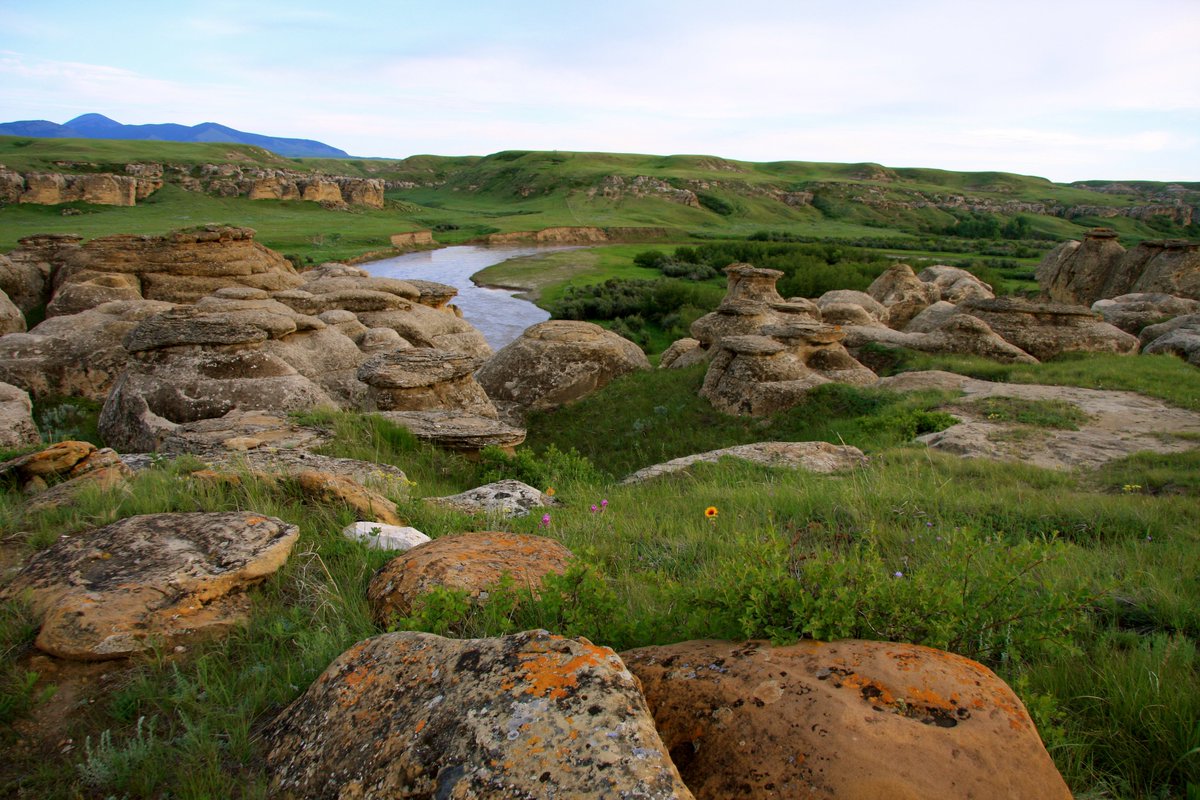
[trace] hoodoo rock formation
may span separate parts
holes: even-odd
[[[1071,241],[1061,244],[1045,256],[1037,269],[1037,282],[1051,299],[1059,302],[1089,305],[1097,301],[1132,293],[1163,293],[1191,299],[1200,299],[1200,245],[1183,240],[1144,241],[1128,252],[1117,240],[1117,232],[1106,228],[1097,228],[1089,232],[1082,242]]]

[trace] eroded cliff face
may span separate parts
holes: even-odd
[[[63,172],[19,172],[0,165],[0,203],[24,203],[54,205],[76,201],[105,205],[133,206],[170,182],[188,190],[220,197],[246,197],[250,199],[305,200],[332,207],[359,206],[383,208],[385,184],[381,179],[360,178],[241,166],[234,164],[207,164],[196,166],[178,164],[132,163],[124,165],[122,174],[101,171],[101,165],[76,162],[61,162]]]

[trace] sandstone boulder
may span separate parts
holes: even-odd
[[[497,447],[510,454],[526,439],[526,430],[506,423],[494,418],[454,411],[437,410],[433,411],[379,412],[380,416],[406,429],[418,439],[446,449],[461,452],[470,457],[487,447]]]
[[[795,324],[785,327],[768,327],[766,336],[726,336],[718,344],[699,394],[724,413],[765,416],[799,404],[810,389],[825,383],[838,382],[869,386],[877,380],[877,376],[850,356],[842,345],[844,333],[835,327],[818,323]]]
[[[74,504],[80,493],[89,487],[96,487],[108,494],[123,488],[134,471],[125,464],[116,452],[108,448],[95,450],[69,470],[67,480],[37,491],[27,502],[24,509],[29,512],[62,507]],[[32,483],[41,483],[36,478]]]
[[[375,618],[383,625],[392,617],[409,615],[419,597],[437,587],[466,591],[474,601],[486,601],[488,589],[497,586],[505,575],[511,576],[517,587],[537,590],[545,574],[565,572],[573,554],[555,540],[546,537],[500,532],[476,532],[442,537],[414,548],[388,563],[372,578],[368,590],[368,598]]]
[[[26,314],[47,302],[49,290],[48,280],[51,264],[38,258],[38,253],[27,253],[25,259],[15,261],[6,255],[0,254],[0,288],[21,311]]]
[[[32,416],[32,404],[28,393],[13,385],[0,382],[0,448],[17,448],[40,441],[40,435]],[[0,465],[1,473],[4,465]]]
[[[993,288],[966,270],[946,265],[933,265],[922,270],[917,276],[921,281],[931,284],[937,289],[939,300],[956,304],[968,299],[989,299],[995,297]]]
[[[1105,322],[1086,308],[1052,303],[1036,303],[1016,298],[999,298],[991,300],[968,300],[959,305],[960,311],[980,319],[1006,341],[1018,347],[1039,360],[1047,360],[1066,352],[1103,352],[1123,354],[1136,353],[1138,349],[1138,339]]]
[[[249,601],[242,589],[266,578],[282,566],[299,535],[298,527],[251,512],[157,514],[127,518],[96,530],[61,537],[53,546],[35,555],[0,596],[10,598],[20,595],[29,597],[41,624],[35,644],[39,649],[59,657],[86,660],[118,658],[185,637],[223,631],[245,620]]]
[[[380,353],[367,359],[357,371],[357,379],[368,386],[366,402],[370,410],[389,411],[416,411],[451,410],[492,418],[498,417],[495,407],[473,375],[481,362],[480,358],[459,352],[421,347]]]
[[[360,515],[385,524],[399,526],[403,525],[398,513],[396,504],[379,493],[369,489],[351,477],[313,470],[307,470],[296,474],[297,485],[305,495],[322,503],[343,503],[356,511]]]
[[[659,364],[660,369],[670,368],[679,369],[706,362],[710,355],[710,351],[704,347],[697,339],[689,338],[683,338],[672,343],[668,349],[662,353]]]
[[[1161,293],[1200,300],[1200,244],[1183,240],[1167,240],[1163,241],[1143,241],[1129,251],[1122,260],[1120,271],[1131,279],[1128,291],[1136,293]]]
[[[1129,292],[1120,274],[1120,264],[1127,251],[1119,242],[1117,232],[1107,228],[1098,228],[1088,232],[1083,242],[1069,241],[1059,245],[1045,255],[1036,270],[1036,279],[1043,292],[1053,301],[1059,303],[1089,305],[1097,300]]]
[[[1036,363],[1036,359],[998,335],[982,320],[962,312],[949,302],[940,301],[923,310],[910,321],[902,332],[880,325],[856,326],[844,326],[844,343],[851,352],[857,354],[866,344],[879,344],[926,352],[952,354],[971,354],[1006,362]]]
[[[697,798],[898,798],[970,797],[979,799],[1071,797],[1020,700],[994,673],[978,663],[950,653],[908,644],[849,640],[827,643],[807,640],[788,647],[771,647],[768,643],[699,641],[623,652],[626,666],[639,678],[659,732],[686,784]]]
[[[859,306],[871,317],[881,322],[887,317],[887,308],[868,293],[854,290],[832,290],[825,293],[815,301],[822,314],[822,321],[826,321],[824,315],[829,306],[852,305]]]
[[[692,336],[701,342],[704,347],[709,348],[725,336],[761,334],[766,327],[786,325],[794,322],[805,323],[820,321],[820,314],[815,304],[805,300],[785,300],[777,293],[776,284],[783,273],[776,270],[756,268],[749,264],[740,263],[731,265],[724,270],[728,276],[726,294],[716,310],[695,321],[691,327]]]
[[[0,291],[0,336],[9,333],[22,332],[26,331],[26,319],[21,311],[1,289]]]
[[[1194,366],[1200,366],[1200,312],[1178,317],[1166,322],[1144,328],[1141,333],[1141,340],[1144,344],[1142,353],[1153,354],[1165,353],[1178,356]]]
[[[312,800],[399,797],[474,800],[505,797],[536,799],[597,797],[688,800],[692,797],[660,743],[636,682],[613,652],[582,639],[574,640],[534,631],[496,639],[454,640],[417,632],[389,633],[360,642],[334,661],[306,692],[272,722],[265,733],[273,797]]]
[[[89,271],[75,274],[74,280],[61,286],[55,293],[53,298],[46,308],[46,317],[52,317],[77,314],[109,302],[132,301],[140,301],[144,299],[140,290],[140,283],[135,276],[117,273],[94,273]]]
[[[75,396],[103,402],[118,376],[126,367],[129,355],[122,344],[125,337],[146,318],[173,308],[172,304],[150,301],[107,303],[77,314],[46,319],[26,334],[15,333],[0,337],[0,379],[21,387],[36,398]]]
[[[1099,300],[1092,304],[1091,310],[1099,315],[1108,323],[1136,336],[1145,327],[1163,322],[1175,317],[1200,312],[1200,301],[1159,293],[1131,293],[1108,299]]]
[[[517,480],[505,479],[450,496],[426,498],[427,502],[451,508],[471,514],[482,514],[506,517],[526,517],[533,509],[557,505],[557,501],[537,489]]]
[[[886,324],[893,329],[902,330],[906,324],[922,310],[941,299],[940,288],[934,283],[928,283],[919,279],[908,264],[895,264],[875,279],[867,290],[868,294],[887,309]]]
[[[517,415],[530,411],[551,409],[579,400],[620,376],[650,366],[646,356],[637,345],[592,323],[560,320],[553,320],[532,326],[483,365],[475,376],[493,402],[515,407]]]
[[[824,474],[854,469],[866,465],[869,460],[858,448],[845,445],[835,445],[825,442],[764,442],[735,446],[682,457],[641,469],[622,479],[621,484],[641,483],[665,475],[683,471],[698,463],[716,463],[725,458],[731,458],[771,467],[795,469]]]
[[[68,475],[79,465],[86,462],[99,449],[88,441],[64,440],[51,445],[43,450],[27,453],[13,458],[0,464],[0,477],[10,478],[22,487],[26,487],[32,481],[42,481]]]

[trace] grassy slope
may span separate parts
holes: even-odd
[[[896,397],[842,386],[822,391],[809,403],[763,424],[716,414],[695,397],[700,371],[653,371],[624,379],[571,407],[531,420],[531,450],[514,462],[494,457],[476,465],[421,445],[387,425],[352,415],[316,415],[309,420],[334,428],[333,454],[398,464],[416,483],[401,513],[434,537],[482,527],[551,535],[582,556],[592,572],[580,573],[565,611],[547,603],[510,607],[499,591],[494,612],[457,612],[454,605],[430,606],[402,626],[485,636],[538,625],[620,648],[697,637],[794,636],[806,625],[848,624],[847,634],[952,644],[958,651],[983,657],[1020,691],[1075,793],[1095,797],[1182,797],[1186,783],[1200,780],[1193,727],[1200,714],[1200,680],[1194,642],[1200,635],[1200,587],[1185,579],[1200,547],[1195,457],[1130,458],[1095,473],[1056,473],[1029,467],[957,459],[898,444],[935,396]],[[185,657],[160,655],[133,664],[64,732],[80,744],[72,752],[35,753],[9,748],[0,790],[54,799],[85,796],[266,797],[265,746],[253,733],[309,684],[331,659],[359,638],[378,633],[364,606],[366,583],[388,556],[344,541],[336,533],[351,518],[345,509],[301,503],[293,490],[245,481],[241,487],[200,484],[167,465],[141,476],[130,494],[90,493],[75,508],[25,515],[17,492],[0,493],[0,534],[43,547],[61,533],[129,514],[174,510],[250,508],[301,524],[301,542],[284,571],[253,591],[254,620],[225,641],[191,645]],[[872,454],[870,467],[848,476],[819,476],[727,462],[638,486],[615,486],[608,477],[666,456],[777,436],[845,439]],[[539,530],[536,519],[474,519],[428,506],[419,498],[461,490],[504,474],[558,490],[550,528]],[[0,607],[0,707],[19,717],[38,705],[42,685],[24,680],[32,630],[19,604]],[[1014,602],[1027,602],[1022,617],[999,628],[953,604],[961,591],[1008,614]],[[1158,364],[1126,358],[1125,383],[1136,387],[1164,379]],[[801,586],[827,605],[801,615],[788,610]],[[1177,362],[1169,380],[1198,388],[1200,373]],[[1057,607],[1063,592],[1083,592],[1085,606]],[[559,452],[574,446],[586,450],[595,466]],[[715,524],[702,516],[709,504],[720,509]],[[785,575],[788,568],[804,571],[801,582]],[[985,639],[999,650],[976,651]],[[603,515],[589,510],[607,499]]]

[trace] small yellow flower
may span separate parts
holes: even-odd
[[[553,487],[548,487],[545,492],[546,495],[552,497],[555,495],[556,491]]]
[[[706,518],[715,519],[718,515],[718,509],[714,506],[710,506],[704,511]]]

